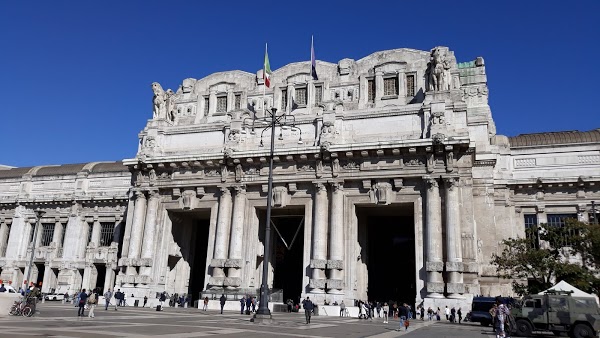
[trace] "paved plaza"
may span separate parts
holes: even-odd
[[[310,337],[314,338],[323,337],[370,337],[387,338],[403,336],[410,337],[478,337],[482,338],[493,337],[490,329],[475,325],[461,325],[444,322],[434,322],[413,320],[408,331],[396,332],[398,321],[390,320],[390,324],[382,324],[380,318],[370,321],[353,318],[325,317],[314,316],[310,325],[305,325],[304,313],[282,314],[274,314],[275,322],[271,325],[258,325],[250,322],[250,317],[233,312],[227,312],[222,315],[215,311],[200,311],[196,309],[179,309],[167,308],[160,313],[153,309],[128,307],[115,311],[113,307],[106,312],[103,307],[96,308],[96,318],[76,317],[77,309],[71,305],[47,302],[38,306],[39,313],[33,318],[15,317],[1,317],[0,322],[0,337],[146,337],[150,336],[171,337],[204,337],[208,336],[223,337]]]

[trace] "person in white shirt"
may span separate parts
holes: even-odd
[[[450,314],[451,313],[449,308],[448,307],[447,305],[445,308],[445,315],[447,320],[449,320]]]

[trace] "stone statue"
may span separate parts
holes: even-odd
[[[176,95],[171,89],[167,89],[165,97],[166,105],[166,119],[172,123],[176,122],[175,121],[177,110],[175,103]]]
[[[166,118],[166,95],[162,87],[157,81],[152,84],[152,89],[154,93],[153,102],[153,119]]]
[[[451,76],[450,72],[451,64],[450,59],[447,54],[448,51],[446,47],[437,47],[433,49],[432,48],[429,65],[427,70],[428,88],[429,91],[438,91],[449,90],[451,87]]]

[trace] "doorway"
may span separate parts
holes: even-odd
[[[369,300],[392,303],[396,302],[414,304],[416,296],[415,251],[414,216],[412,204],[393,204],[388,206],[364,207],[357,207],[356,211],[358,219],[359,233],[359,241],[363,250],[362,261],[366,264],[368,271],[368,278],[367,295]]]
[[[36,278],[35,285],[41,288],[44,280],[45,271],[45,267],[44,263],[35,263],[36,268],[38,273]]]
[[[303,265],[304,249],[304,225],[305,211],[303,207],[291,208],[273,209],[271,217],[272,252],[271,261],[274,271],[272,288],[273,293],[281,292],[282,296],[277,301],[285,302],[290,299],[297,303],[301,297],[304,267]],[[264,233],[264,225],[266,221],[266,210],[260,210],[259,215],[261,222],[261,233]]]
[[[104,287],[106,276],[106,265],[104,264],[94,264],[97,272],[97,276],[96,281],[94,288],[98,290],[99,294],[103,294],[104,292]]]
[[[167,262],[169,269],[169,274],[166,291],[170,293],[184,294],[191,295],[192,301],[199,300],[200,292],[205,289],[206,264],[210,221],[210,209],[198,209],[191,211],[172,211],[168,213],[172,223],[172,233],[173,239],[177,248],[168,256]]]

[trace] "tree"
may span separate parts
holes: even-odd
[[[555,281],[563,280],[584,291],[597,293],[600,289],[600,280],[596,277],[600,263],[600,229],[598,225],[588,224],[574,220],[567,220],[565,225],[559,227],[542,224],[535,228],[528,229],[526,238],[509,238],[502,241],[504,247],[500,255],[493,254],[491,263],[496,266],[499,276],[508,279],[513,279],[513,290],[518,294],[537,293],[551,287]],[[527,280],[527,283],[523,283],[518,280]]]

